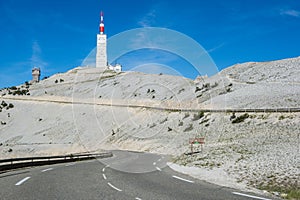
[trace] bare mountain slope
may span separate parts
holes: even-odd
[[[231,186],[236,186],[230,181],[235,180],[247,185],[262,188],[284,188],[284,192],[299,187],[299,144],[300,116],[299,112],[271,113],[264,112],[254,113],[206,112],[196,111],[196,109],[237,108],[242,110],[246,108],[285,108],[299,108],[300,100],[300,57],[285,60],[263,63],[248,63],[236,65],[226,69],[212,77],[193,81],[185,78],[165,75],[154,75],[135,72],[126,72],[118,73],[91,68],[76,68],[65,73],[56,74],[36,84],[20,86],[1,90],[0,108],[0,149],[2,158],[35,155],[48,155],[116,148],[155,152],[172,155],[176,163],[188,166],[196,166],[208,173],[216,172],[218,178],[196,175],[210,181]],[[203,153],[188,157],[184,154],[190,151],[188,143],[189,137],[205,137],[206,144]],[[179,110],[184,107],[185,111]]]
[[[209,79],[210,83],[214,84],[213,82],[220,83],[227,92],[220,92],[216,93],[212,91],[211,100],[203,102],[203,104],[212,108],[263,108],[287,108],[300,107],[299,103],[300,95],[300,57],[296,58],[288,59],[278,61],[257,63],[253,62],[235,65],[224,70]]]

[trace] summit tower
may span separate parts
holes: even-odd
[[[107,60],[107,37],[105,33],[104,32],[104,16],[102,11],[101,10],[100,19],[99,32],[97,35],[97,44],[96,61],[96,67],[98,68],[102,68],[106,69],[108,65]]]

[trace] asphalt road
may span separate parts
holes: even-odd
[[[5,199],[9,200],[18,199],[40,199],[44,200],[61,199],[65,200],[84,199],[99,199],[144,200],[186,200],[198,199],[205,200],[229,199],[232,200],[270,199],[270,197],[264,197],[254,194],[246,193],[232,189],[210,184],[176,172],[166,166],[167,158],[163,156],[152,154],[134,152],[118,151],[114,151],[114,157],[105,159],[53,165],[23,169],[0,174],[0,200]]]

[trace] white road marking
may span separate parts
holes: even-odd
[[[102,172],[105,172],[105,166],[102,170]]]
[[[142,200],[143,199],[137,197],[134,199],[138,200]]]
[[[242,196],[249,197],[255,199],[266,200],[270,200],[272,199],[262,198],[264,197],[259,197],[251,195],[241,193],[237,192],[232,192],[233,194]]]
[[[103,174],[103,178],[106,180],[107,179],[105,174]]]
[[[193,183],[195,182],[190,180],[189,180],[176,176],[172,176],[172,177],[186,182]]]
[[[122,190],[116,187],[110,183],[108,181],[108,185],[114,189],[118,191],[122,191]]]
[[[23,179],[16,183],[15,185],[18,186],[22,184],[26,181],[32,177],[27,177]]]
[[[48,171],[53,170],[53,168],[50,168],[42,170],[42,172],[44,172]]]
[[[153,165],[156,165],[156,162],[154,162]]]
[[[159,171],[160,171],[162,170],[158,167],[155,168]]]
[[[161,157],[158,161],[159,163],[161,161]]]

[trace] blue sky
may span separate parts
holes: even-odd
[[[42,68],[42,77],[65,71],[80,65],[83,60],[96,45],[96,35],[98,31],[99,19],[99,14],[102,9],[105,14],[105,22],[106,34],[110,37],[130,29],[146,27],[160,27],[177,31],[188,36],[200,44],[210,55],[219,70],[235,64],[250,61],[267,61],[300,56],[300,1],[296,0],[228,0],[224,1],[214,0],[180,0],[73,0],[0,0],[0,88],[20,84],[31,79],[31,67],[36,66]],[[186,68],[177,69],[175,65],[190,65],[183,59],[175,59],[172,53],[158,51],[153,55],[153,51],[145,49],[140,51],[130,53],[117,60],[128,70],[139,65],[146,67],[150,63],[154,62],[162,66],[173,66],[181,74],[190,78],[196,76],[195,72]],[[163,62],[170,57],[171,63]]]

